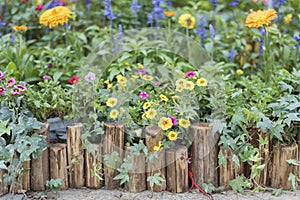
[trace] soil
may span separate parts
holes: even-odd
[[[178,194],[174,194],[169,192],[165,192],[153,193],[153,196],[151,197],[151,191],[146,191],[139,193],[130,193],[125,191],[117,190],[106,190],[100,189],[96,190],[86,189],[69,189],[64,191],[60,191],[58,195],[58,200],[207,200],[208,198],[203,195],[199,193],[194,192],[190,192]],[[254,193],[250,191],[246,192],[246,195],[237,194],[232,191],[228,191],[221,194],[214,194],[213,196],[214,200],[300,200],[300,190],[295,192],[285,191],[278,197],[273,196],[270,192],[256,192]],[[12,200],[41,199],[54,199],[54,196],[50,193],[40,192],[31,192],[24,195],[16,195]],[[6,196],[0,197],[0,200],[6,200],[11,199],[9,195],[4,195]]]

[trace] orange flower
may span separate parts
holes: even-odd
[[[44,24],[45,26],[49,26],[49,28],[51,28],[60,25],[58,24],[62,24],[62,25],[67,22],[68,22],[68,19],[73,12],[66,7],[64,6],[58,6],[51,9],[47,10],[40,16],[39,20],[40,24]]]
[[[270,10],[263,10],[265,11],[260,10],[253,12],[249,14],[246,20],[245,25],[250,28],[259,28],[264,25],[267,26],[269,26],[270,22],[274,19],[277,18],[277,14],[276,10],[272,9],[268,9]]]
[[[164,14],[165,16],[170,17],[175,16],[176,12],[172,11],[165,11]]]
[[[21,26],[14,26],[13,29],[15,31],[27,31],[28,27],[27,29],[27,26],[23,25]]]

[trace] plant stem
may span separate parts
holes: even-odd
[[[186,28],[186,37],[187,41],[188,55],[188,60],[189,62],[191,58],[190,53],[190,47],[189,34],[189,30],[190,29]]]

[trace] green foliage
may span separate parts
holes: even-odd
[[[241,176],[239,176],[233,180],[230,181],[229,184],[231,187],[233,191],[238,192],[244,194],[245,194],[245,189],[248,189],[252,187],[252,185],[250,181],[243,175]]]
[[[57,194],[60,188],[63,184],[63,180],[61,179],[50,179],[52,180],[47,180],[46,182],[46,186],[50,188],[50,189],[53,194]]]
[[[148,176],[147,179],[147,180],[150,184],[151,190],[153,191],[154,184],[155,185],[159,185],[163,182],[165,182],[165,179],[162,177],[160,173],[156,173],[152,176]]]

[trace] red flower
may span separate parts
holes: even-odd
[[[73,85],[79,82],[79,77],[78,76],[75,76],[71,77],[68,81],[69,83]]]
[[[41,11],[43,9],[43,5],[41,4],[39,5],[37,5],[35,9],[37,11]]]

